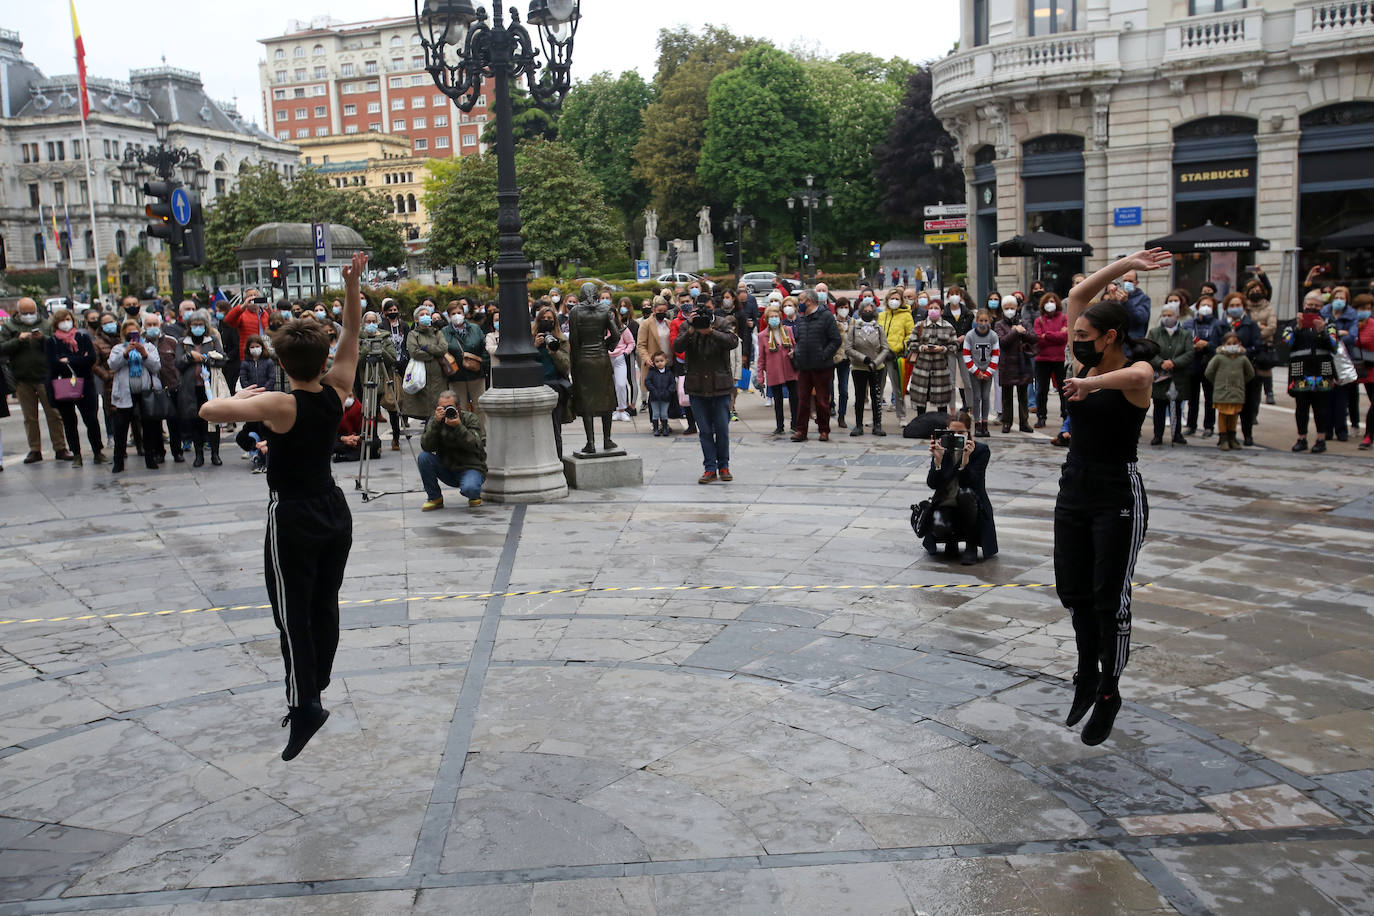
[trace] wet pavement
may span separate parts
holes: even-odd
[[[356,525],[328,723],[297,761],[281,763],[282,668],[261,577],[265,482],[227,449],[224,468],[109,471],[23,464],[18,417],[0,422],[9,451],[0,488],[0,914],[88,911],[166,913],[1100,914],[1105,913],[1369,914],[1374,901],[1374,462],[1350,443],[1319,457],[1272,447],[1222,455],[1207,443],[1141,451],[1152,516],[1136,579],[1134,643],[1116,733],[1092,749],[1062,725],[1074,666],[1072,630],[1053,593],[1050,520],[1061,453],[1039,435],[994,436],[989,479],[1003,553],[971,568],[924,556],[908,529],[908,506],[924,496],[925,460],[900,436],[796,444],[771,438],[772,411],[748,393],[734,435],[733,484],[695,485],[701,462],[695,437],[651,438],[647,423],[617,424],[617,440],[645,458],[645,488],[579,492],[551,506],[460,508],[423,514],[411,452],[384,453],[372,483],[391,494],[364,504],[345,481]],[[1275,408],[1262,414],[1260,443],[1287,447],[1291,420]]]

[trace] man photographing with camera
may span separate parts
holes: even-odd
[[[934,492],[930,501],[928,530],[923,535],[923,546],[932,556],[938,553],[940,544],[944,544],[946,557],[959,556],[964,566],[979,563],[978,549],[982,548],[983,560],[994,556],[998,551],[992,506],[986,490],[986,473],[990,458],[990,448],[970,436],[971,418],[967,411],[951,417],[945,428],[935,431],[930,442],[931,463],[926,483]],[[959,542],[967,544],[961,552]]]
[[[428,499],[421,508],[426,512],[444,508],[444,503],[440,483],[456,488],[468,499],[470,507],[482,506],[481,493],[487,470],[485,448],[479,419],[474,413],[460,409],[451,389],[440,393],[434,414],[426,424],[421,440],[422,451],[417,455],[417,468]]]
[[[727,482],[734,480],[729,467],[729,409],[730,393],[735,384],[729,355],[739,344],[739,338],[725,319],[717,318],[713,309],[697,307],[691,314],[689,321],[690,330],[681,327],[672,344],[673,351],[685,358],[684,392],[690,397],[691,415],[696,420],[703,457],[704,472],[698,480],[699,484],[709,484],[718,480]]]

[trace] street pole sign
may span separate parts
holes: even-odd
[[[967,230],[967,217],[958,217],[956,218],[932,219],[925,220],[924,225],[925,232],[939,232],[962,231]]]
[[[179,186],[172,190],[170,198],[170,203],[173,217],[178,224],[183,227],[187,226],[191,219],[192,208],[188,192],[185,187]]]
[[[636,260],[636,279],[641,282],[650,280],[650,265],[648,260]]]
[[[332,243],[328,223],[313,223],[312,229],[314,244],[314,259],[319,264],[323,264],[327,261],[332,259]]]
[[[948,233],[926,234],[924,238],[925,244],[930,245],[959,244],[965,244],[967,241],[967,233]]]
[[[966,217],[968,212],[966,204],[962,204],[942,205],[928,205],[924,207],[924,217],[928,219],[934,218],[951,217]]]

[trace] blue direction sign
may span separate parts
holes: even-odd
[[[170,201],[173,216],[176,222],[183,227],[189,224],[192,209],[189,194],[184,187],[178,187],[173,190]]]
[[[648,260],[636,260],[636,277],[638,281],[648,281],[650,278],[650,268]]]
[[[1122,207],[1114,209],[1114,226],[1120,227],[1135,226],[1140,226],[1142,223],[1142,207]]]
[[[329,260],[332,253],[332,248],[328,223],[312,223],[315,262],[322,264]]]

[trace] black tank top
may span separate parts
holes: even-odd
[[[1067,402],[1071,421],[1069,458],[1095,464],[1122,466],[1137,461],[1137,444],[1147,408],[1134,406],[1126,397],[1123,391],[1116,389],[1101,389],[1078,401]],[[1086,369],[1078,377],[1086,375]]]
[[[327,386],[318,392],[294,390],[290,393],[296,400],[296,420],[289,431],[279,434],[268,429],[269,454],[267,475],[269,488],[278,496],[285,499],[314,497],[330,491],[335,485],[331,470],[332,449],[343,413],[343,408],[336,391]]]

